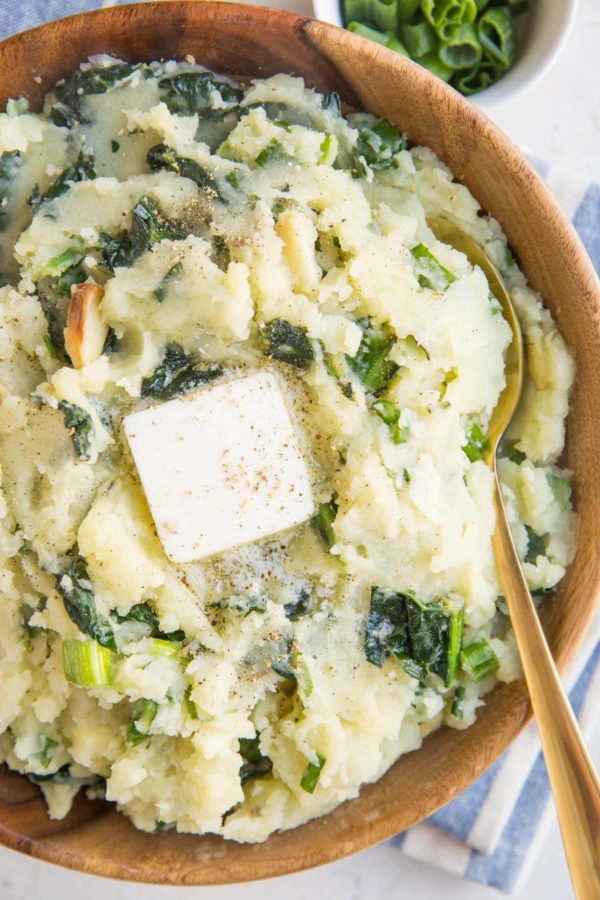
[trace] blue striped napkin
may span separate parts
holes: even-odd
[[[552,822],[554,813],[547,776],[535,727],[533,722],[504,755],[472,785],[449,804],[425,821],[391,840],[391,844],[407,855],[466,878],[510,893],[519,891],[525,882]],[[596,268],[600,274],[600,186],[531,157],[574,224]],[[586,636],[577,658],[564,681],[574,709],[585,735],[590,733],[600,712],[596,699],[600,691],[600,613]],[[0,40],[16,32],[59,17],[90,9],[117,5],[119,0],[29,0],[18,4],[11,0],[0,0]]]

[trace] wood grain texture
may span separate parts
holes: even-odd
[[[199,62],[223,72],[268,76],[281,71],[299,74],[318,89],[337,90],[345,101],[391,119],[415,142],[430,145],[502,226],[531,285],[542,293],[577,362],[577,378],[569,421],[568,465],[574,470],[574,497],[580,517],[579,551],[556,597],[546,601],[540,614],[560,671],[564,670],[573,657],[596,608],[600,585],[600,480],[595,454],[600,441],[600,285],[577,235],[537,173],[508,139],[474,107],[423,69],[384,48],[329,25],[271,9],[190,0],[186,2],[152,3],[105,9],[55,22],[0,43],[0,106],[10,97],[29,96],[33,109],[40,109],[44,93],[62,76],[67,75],[90,53],[109,52],[131,61],[194,56]],[[359,799],[344,804],[331,814],[290,832],[272,835],[263,845],[240,845],[212,836],[199,837],[169,832],[154,836],[140,833],[109,804],[78,799],[70,815],[60,823],[49,820],[39,791],[22,777],[0,769],[0,842],[41,859],[114,878],[180,885],[227,883],[276,876],[329,862],[382,840],[420,821],[477,778],[508,746],[531,717],[526,689],[522,681],[498,687],[487,699],[475,725],[463,733],[446,728],[429,736],[420,751],[402,757],[378,783],[363,788]]]

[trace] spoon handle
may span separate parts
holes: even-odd
[[[563,688],[531,598],[512,537],[496,474],[495,504],[497,525],[493,543],[499,575],[509,610],[537,725],[553,794],[575,894],[577,900],[600,900],[600,782]]]

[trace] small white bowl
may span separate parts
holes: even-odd
[[[500,81],[477,94],[469,96],[469,100],[486,112],[516,97],[537,82],[549,69],[560,55],[570,32],[577,10],[578,0],[532,0],[530,10],[516,19],[517,25],[522,42],[517,62]],[[343,27],[340,0],[312,0],[315,18]]]

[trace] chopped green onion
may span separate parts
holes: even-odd
[[[313,794],[319,780],[321,772],[326,762],[326,758],[317,752],[317,764],[309,762],[302,777],[300,784],[301,788],[308,793]]]
[[[479,64],[482,58],[482,49],[475,26],[471,23],[462,27],[453,38],[439,47],[439,59],[451,70],[457,70],[470,69]]]
[[[491,62],[505,69],[509,68],[515,60],[517,51],[517,39],[510,10],[505,6],[489,8],[478,21],[477,26],[479,40],[484,54]]]
[[[409,22],[414,15],[419,11],[421,0],[398,0],[397,9],[397,21],[400,23]]]
[[[389,427],[393,443],[398,444],[406,442],[411,433],[409,427],[402,427],[398,424],[401,414],[399,409],[393,402],[379,399],[373,403],[371,408]]]
[[[474,462],[483,459],[489,447],[489,441],[487,436],[476,422],[471,422],[470,427],[466,435],[467,439],[467,443],[461,448],[471,462]]]
[[[474,682],[478,682],[494,672],[499,668],[499,661],[496,654],[484,638],[463,648],[460,657],[461,666],[466,673]]]
[[[191,696],[192,686],[188,685],[184,695],[184,699],[186,710],[190,719],[195,720],[199,720],[199,715],[197,707],[194,701]]]
[[[441,41],[449,41],[461,27],[474,21],[477,14],[477,8],[475,0],[422,0],[421,9],[425,17],[435,29]]]
[[[73,638],[63,639],[62,650],[63,666],[66,680],[74,684],[86,687],[101,687],[111,685],[113,678],[113,662],[116,656],[112,651],[93,640],[80,641]]]
[[[467,96],[481,91],[498,81],[501,76],[501,72],[497,66],[487,60],[483,59],[478,65],[471,70],[461,72],[453,84],[461,93]]]
[[[350,22],[366,22],[371,23],[378,29],[382,31],[395,30],[397,25],[397,0],[344,0],[343,4],[344,20],[346,25]]]
[[[428,21],[423,21],[416,24],[404,24],[399,27],[399,35],[411,58],[417,60],[429,53],[437,50],[439,44],[439,40],[432,25]]]
[[[333,523],[336,517],[338,507],[334,497],[329,501],[320,504],[317,512],[312,520],[313,523],[326,545],[330,548],[337,542],[333,528]]]
[[[371,40],[399,53],[404,56],[409,57],[408,49],[393,35],[378,31],[360,22],[353,21],[347,24],[347,30],[360,36]]]
[[[417,59],[418,64],[425,68],[438,78],[447,83],[456,74],[455,70],[447,66],[440,58],[438,50],[434,50]]]
[[[171,641],[158,638],[148,639],[150,646],[148,652],[152,655],[176,659],[182,662],[181,653],[182,647],[180,643],[175,643]]]
[[[138,700],[133,710],[131,720],[126,733],[126,742],[130,745],[136,746],[148,738],[149,734],[150,728],[156,716],[159,704],[156,701],[143,698]]]
[[[458,279],[437,260],[435,256],[422,244],[419,244],[411,250],[411,254],[416,261],[415,270],[419,284],[423,288],[427,288],[439,292],[444,291],[449,285]]]

